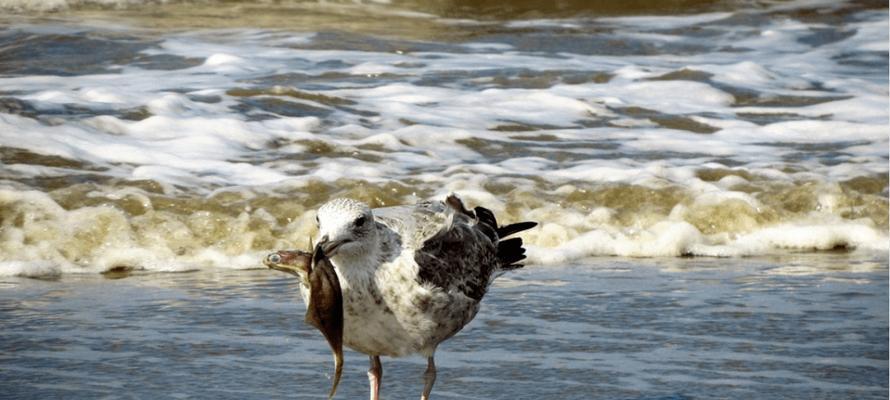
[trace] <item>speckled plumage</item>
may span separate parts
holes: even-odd
[[[320,242],[336,244],[331,260],[342,288],[344,324],[343,342],[347,347],[372,356],[372,367],[376,356],[403,356],[417,353],[429,357],[432,367],[432,356],[440,343],[455,334],[473,319],[479,309],[479,304],[498,270],[518,267],[514,262],[524,258],[522,246],[511,246],[509,256],[500,255],[498,229],[494,217],[488,210],[477,208],[475,212],[466,210],[460,200],[452,195],[445,201],[422,202],[415,205],[372,209],[364,204],[350,199],[336,199],[325,204],[318,211]],[[520,230],[530,228],[535,223],[524,223]],[[308,287],[303,286],[303,298],[307,298]]]

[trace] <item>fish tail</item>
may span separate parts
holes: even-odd
[[[334,354],[335,372],[334,374],[332,388],[329,394],[328,400],[334,399],[342,374],[343,368],[343,356],[342,349],[338,350],[340,351],[335,351]]]

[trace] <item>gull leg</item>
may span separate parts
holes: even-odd
[[[370,367],[368,371],[368,375],[370,387],[370,400],[379,400],[379,394],[382,377],[382,367],[379,356],[369,356],[370,360]]]
[[[424,389],[420,400],[429,400],[430,395],[431,391],[436,379],[436,369],[433,355],[428,358],[428,365],[426,370],[424,374]]]

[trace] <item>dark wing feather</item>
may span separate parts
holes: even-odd
[[[501,241],[498,244],[497,255],[501,269],[507,270],[508,269],[514,269],[519,268],[523,265],[514,264],[526,258],[525,254],[525,249],[522,247],[523,243],[521,238],[513,238]]]
[[[536,222],[523,222],[499,227],[495,216],[488,208],[476,207],[472,212],[465,208],[461,200],[452,194],[446,198],[445,203],[451,210],[451,223],[425,241],[420,249],[415,252],[415,260],[419,267],[419,282],[429,283],[444,290],[457,290],[474,299],[479,300],[483,297],[491,280],[492,274],[499,270],[509,270],[522,267],[518,262],[526,258],[521,238],[501,239],[509,235],[537,226]]]
[[[498,266],[496,248],[494,242],[470,220],[469,216],[456,212],[450,224],[425,241],[420,249],[415,251],[415,261],[418,265],[418,280],[422,283],[427,283],[446,291],[456,290],[475,300],[481,300],[485,293],[491,276]]]
[[[483,207],[476,207],[475,212],[478,217],[479,225],[487,226],[487,229],[494,230],[496,236],[497,250],[497,254],[499,269],[504,271],[521,268],[524,265],[516,263],[526,258],[525,253],[525,249],[521,238],[513,238],[506,240],[503,239],[515,233],[529,229],[537,225],[537,223],[529,221],[516,223],[499,227],[493,212]]]
[[[525,222],[516,223],[500,227],[497,229],[498,237],[500,238],[504,238],[518,232],[533,228],[533,227],[538,226],[536,222],[527,221]]]

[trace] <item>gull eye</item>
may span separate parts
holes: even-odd
[[[363,226],[366,220],[367,219],[363,216],[361,216],[354,221],[354,225],[357,227],[359,227]]]

